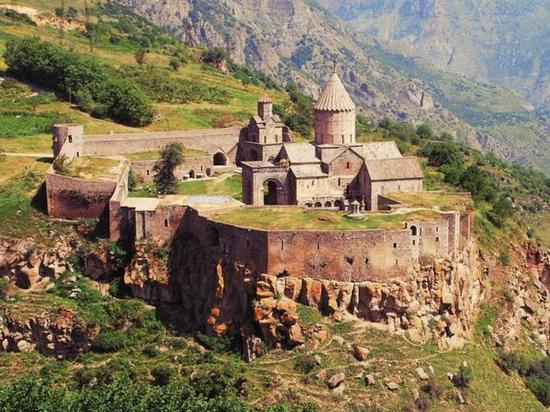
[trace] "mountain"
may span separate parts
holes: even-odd
[[[348,0],[344,1],[316,0],[316,4],[348,23],[348,27],[388,42],[391,47],[407,55],[424,58],[438,68],[465,75],[476,80],[502,86],[516,91],[538,108],[548,109],[550,105],[550,46],[548,42],[550,35],[550,2],[543,0],[492,0],[483,2],[471,0],[460,1],[444,0]]]
[[[306,91],[315,96],[332,69],[333,61],[338,61],[341,76],[364,113],[374,121],[385,114],[403,121],[430,122],[441,130],[451,130],[459,140],[472,146],[492,151],[508,159],[550,172],[550,150],[545,140],[548,133],[548,122],[537,117],[531,105],[516,94],[505,89],[480,83],[461,76],[450,74],[397,52],[372,38],[349,30],[349,26],[314,3],[303,0],[276,0],[268,2],[257,0],[176,0],[159,2],[152,0],[117,0],[158,25],[164,27],[185,41],[195,45],[220,46],[225,47],[236,62],[247,65],[283,81],[292,80]]]

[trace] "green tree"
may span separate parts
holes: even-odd
[[[155,182],[157,185],[159,193],[164,194],[171,194],[176,193],[177,185],[177,180],[174,174],[175,169],[182,164],[184,159],[182,146],[176,143],[172,143],[165,147],[161,152],[161,159],[155,166],[156,175],[155,176]]]
[[[428,140],[434,138],[435,134],[431,125],[426,123],[419,125],[416,130],[416,134],[417,134],[419,138]]]

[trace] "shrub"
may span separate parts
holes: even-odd
[[[165,147],[161,152],[161,159],[155,166],[154,170],[156,171],[155,180],[160,194],[171,194],[176,192],[177,186],[177,180],[174,174],[176,167],[183,163],[183,150],[181,144],[173,143]]]
[[[317,364],[315,359],[313,355],[309,354],[304,354],[300,356],[299,356],[296,361],[296,369],[300,371],[305,374],[309,373],[315,368]]]
[[[8,279],[4,278],[0,278],[0,299],[4,299],[8,296],[7,295],[9,288],[10,285]]]
[[[103,353],[107,353],[116,352],[120,350],[125,347],[126,341],[126,335],[119,331],[109,331],[100,333],[92,340],[92,350],[96,352]]]
[[[152,376],[153,376],[155,385],[160,386],[165,386],[169,384],[174,374],[173,368],[166,364],[162,364],[155,367],[151,372]]]
[[[454,375],[452,381],[455,385],[455,386],[464,388],[468,387],[473,379],[473,368],[465,363],[460,366],[458,373]]]
[[[68,160],[65,154],[62,154],[56,158],[53,162],[53,167],[56,172],[62,175],[68,175],[69,171]]]

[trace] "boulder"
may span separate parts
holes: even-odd
[[[353,354],[355,358],[359,361],[365,361],[367,358],[369,353],[369,349],[366,348],[361,346],[354,346],[353,350]]]
[[[417,375],[421,380],[425,381],[429,379],[429,377],[422,367],[419,367],[415,370]]]
[[[387,381],[385,385],[389,390],[394,391],[398,389],[399,389],[399,385],[396,382],[392,381]]]
[[[372,373],[365,375],[365,381],[367,386],[371,386],[375,385],[375,379],[373,374]]]
[[[337,387],[342,384],[345,380],[345,375],[342,371],[342,373],[339,373],[332,376],[328,379],[327,384],[330,389],[333,389]]]

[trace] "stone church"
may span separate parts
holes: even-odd
[[[314,107],[315,119],[315,143],[293,143],[287,128],[273,112],[273,102],[267,95],[258,100],[258,115],[252,118],[246,141],[241,142],[241,163],[243,174],[243,201],[247,204],[258,206],[267,205],[297,205],[309,207],[342,209],[351,202],[359,201],[363,210],[377,210],[380,198],[384,193],[407,192],[419,192],[423,190],[423,173],[417,157],[403,157],[394,142],[357,143],[355,129],[356,107],[338,75],[334,71]]]

